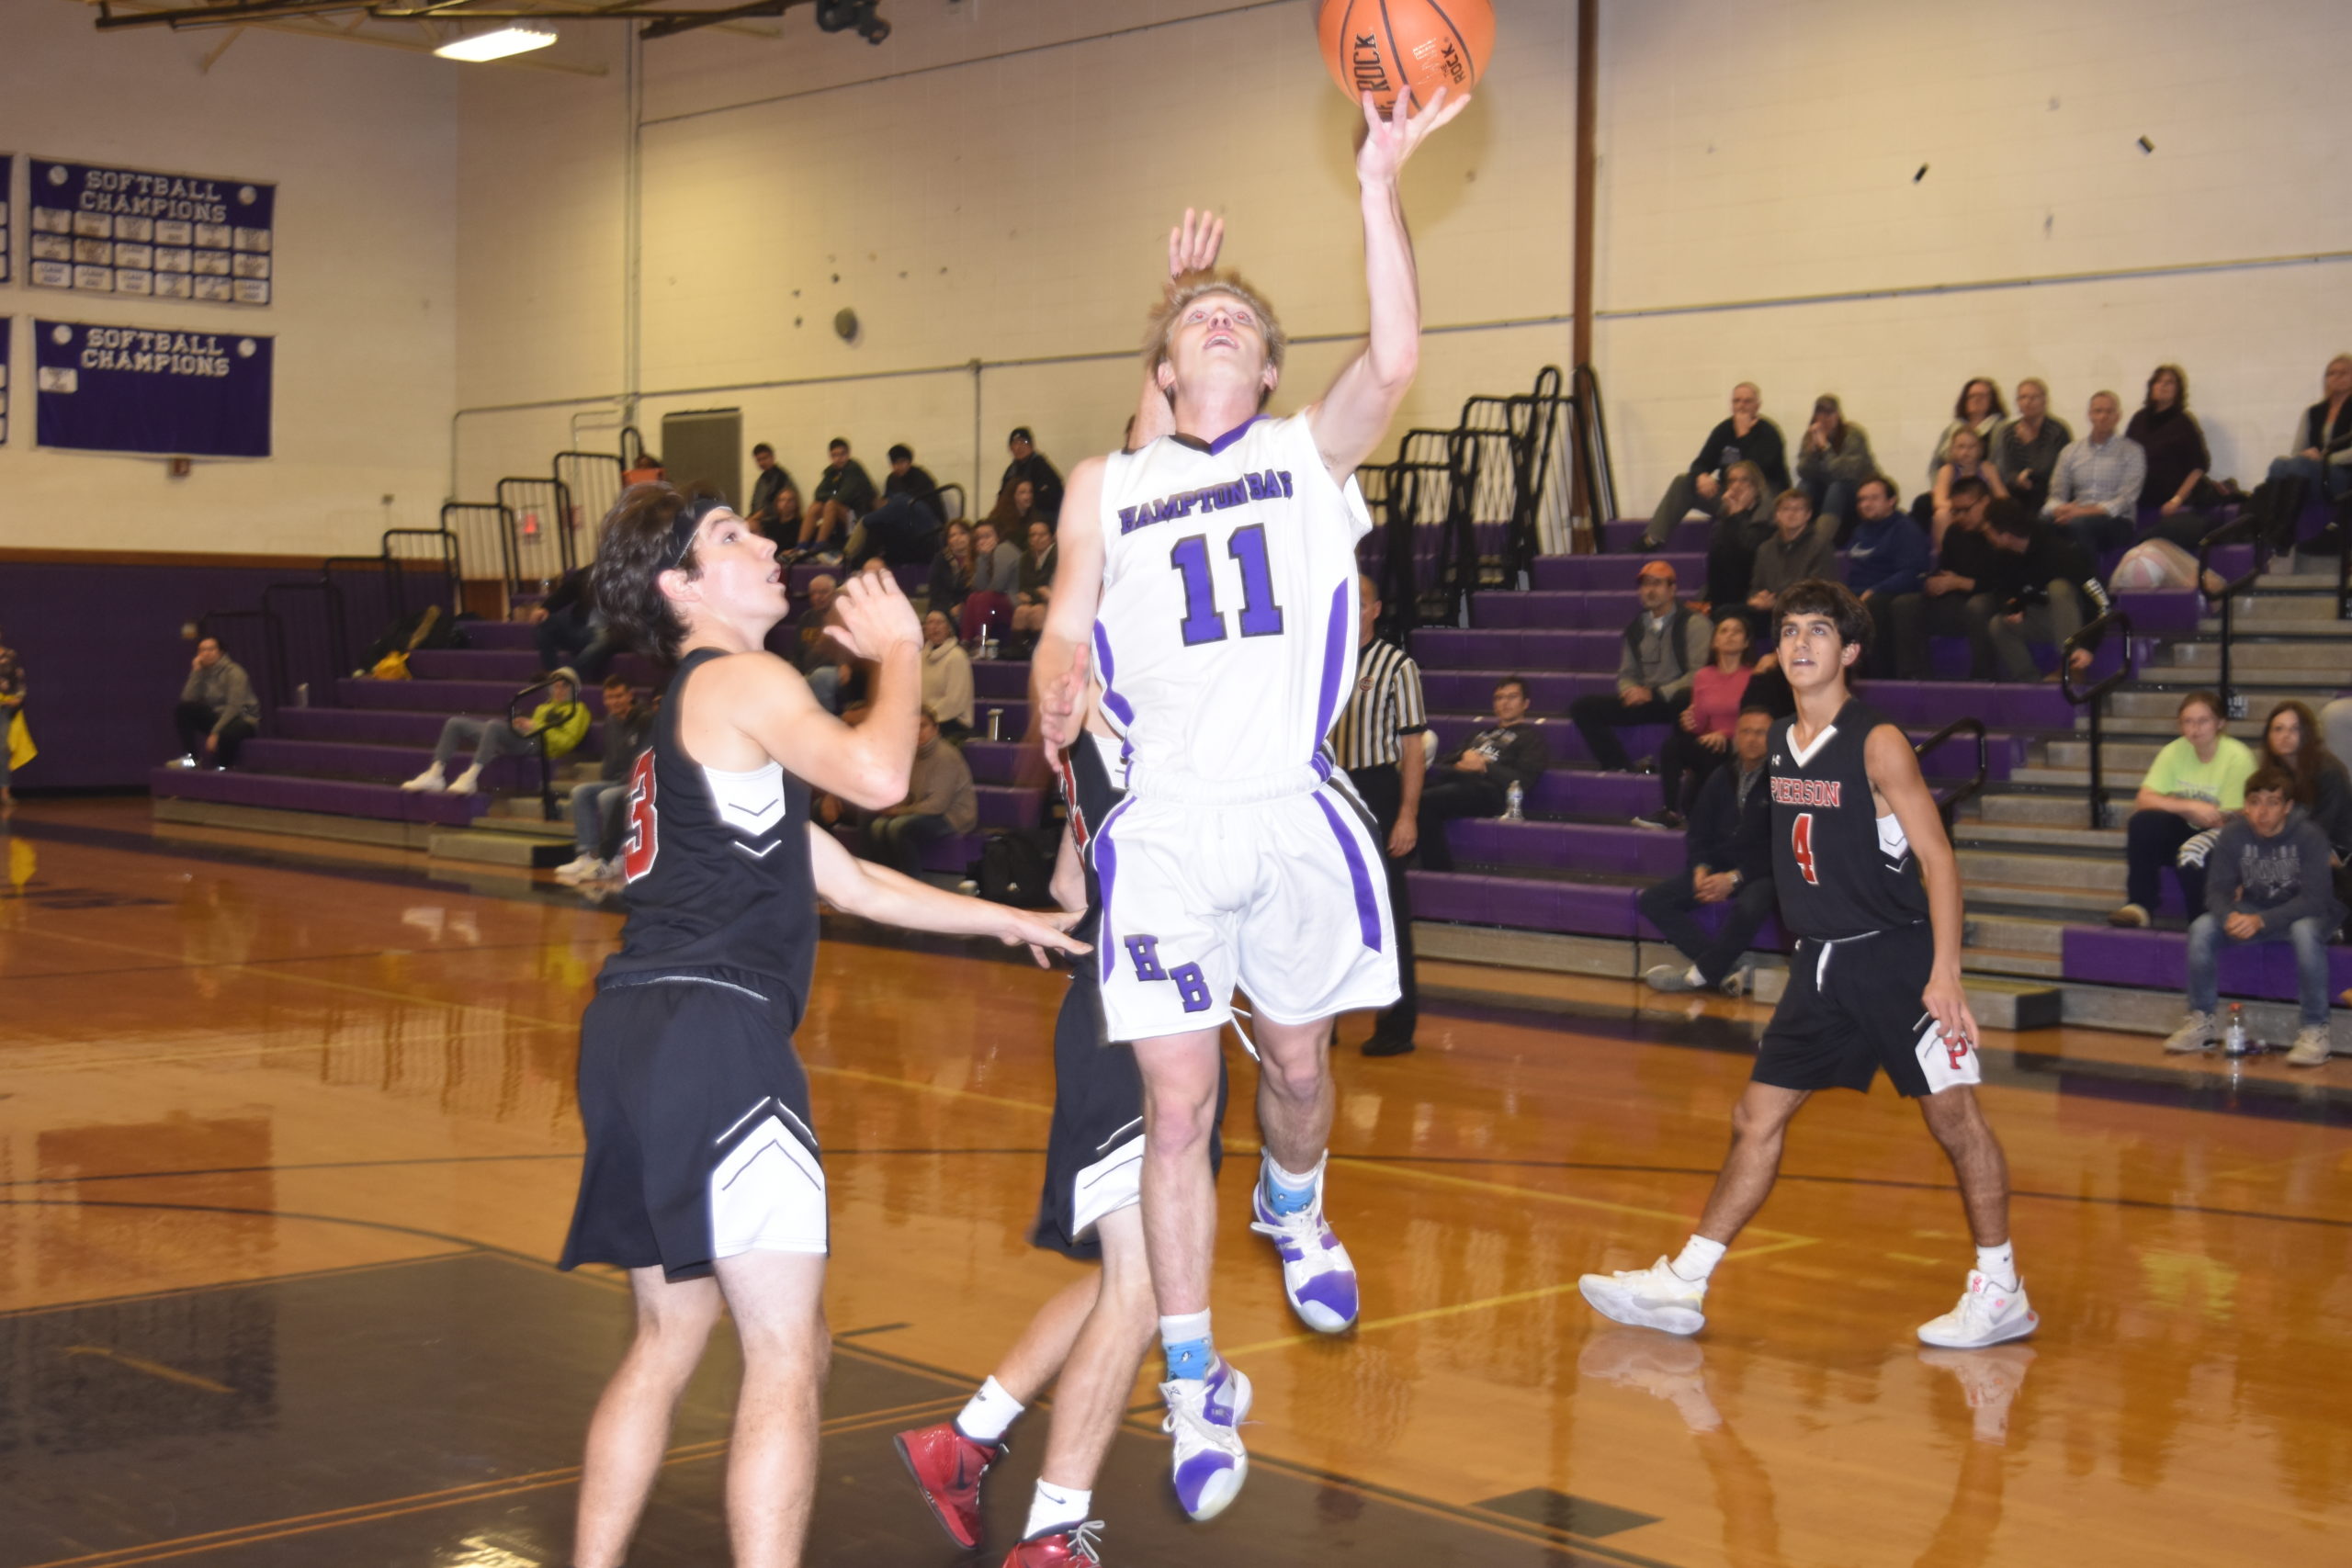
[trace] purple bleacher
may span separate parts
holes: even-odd
[[[2028,762],[2032,739],[2027,735],[1993,729],[1988,719],[1987,769],[1989,780],[2005,780]],[[1973,774],[1974,767],[1973,738],[1962,736],[1951,739],[1923,761],[1923,771],[1932,778],[1950,780]],[[1563,769],[1594,761],[1572,724],[1555,719],[1541,726],[1553,768]],[[1476,732],[1490,724],[1490,718],[1473,714],[1432,712],[1430,722],[1442,756],[1464,745]],[[1664,725],[1622,727],[1617,733],[1629,757],[1655,756],[1667,732]],[[1906,733],[1916,745],[1942,726],[1906,726]]]
[[[1749,948],[1756,951],[1786,951],[1789,944],[1775,914],[1769,914],[1750,942]],[[1712,905],[1702,905],[1693,911],[1693,919],[1711,934],[1718,931],[1732,907],[1727,901]],[[1647,919],[1639,917],[1637,905],[1636,932],[1645,942],[1664,942],[1665,937]]]
[[[976,785],[978,826],[982,829],[1026,829],[1039,827],[1045,794],[1039,789],[992,785]]]
[[[2185,994],[2187,933],[2069,926],[2063,935],[2063,976],[2072,981],[2143,987]],[[2223,948],[2216,974],[2220,991],[2227,996],[2290,1000],[2297,996],[2292,944],[2280,941]],[[2329,949],[2331,997],[2352,986],[2352,949],[2339,944]]]
[[[465,826],[488,810],[492,797],[481,794],[464,795],[401,792],[394,785],[244,772],[242,767],[236,771],[154,769],[150,784],[154,795],[282,809],[458,826]]]
[[[1472,596],[1471,619],[1476,627],[1498,629],[1600,629],[1621,633],[1638,608],[1625,594],[1615,592],[1524,591],[1488,591]],[[1416,644],[1424,633],[1415,632]]]
[[[1448,823],[1448,840],[1457,860],[1505,868],[1587,873],[1605,876],[1662,877],[1684,867],[1687,859],[1681,835],[1625,826],[1534,821],[1510,822],[1489,818],[1462,818]]]
[[[431,749],[329,741],[308,741],[257,736],[244,743],[236,763],[240,771],[256,773],[319,776],[396,784],[418,774],[431,761]],[[522,757],[501,757],[485,769],[481,786],[492,794],[537,792],[540,784],[537,761]]]
[[[1613,666],[1609,671],[1561,672],[1498,668],[1474,671],[1435,670],[1423,671],[1425,705],[1431,710],[1458,713],[1489,708],[1497,682],[1514,674],[1526,681],[1531,709],[1548,716],[1565,715],[1571,701],[1587,694],[1613,693],[1616,688]]]
[[[1022,746],[1015,740],[995,741],[975,739],[966,741],[961,749],[964,759],[978,784],[1012,784],[1017,776]]]
[[[975,695],[985,702],[993,699],[1023,700],[1028,694],[1029,665],[1026,660],[974,660],[971,665]],[[985,716],[982,713],[978,720],[984,728]]]
[[[1675,552],[1654,558],[1645,554],[1549,556],[1540,557],[1532,565],[1531,587],[1538,591],[1576,592],[1617,592],[1624,594],[1625,616],[1629,619],[1635,606],[1635,581],[1641,566],[1650,558],[1662,558],[1677,570],[1679,590],[1687,597],[1698,592],[1705,573],[1705,557],[1699,552]]]
[[[1593,761],[1576,728],[1563,718],[1548,716],[1541,728],[1553,766]],[[1478,714],[1431,712],[1430,725],[1438,739],[1440,756],[1464,746],[1474,734],[1491,724],[1491,718]],[[1618,733],[1629,755],[1636,758],[1656,753],[1667,730],[1663,725],[1622,728]],[[1483,697],[1491,697],[1491,675],[1483,692]]]
[[[2196,633],[2204,607],[2203,595],[2195,589],[2124,592],[2116,595],[2116,603],[2131,618],[2135,639],[2164,636],[2179,636]]]
[[[1622,651],[1622,633],[1611,631],[1426,628],[1414,633],[1412,652],[1424,671],[1462,669],[1487,671],[1614,671]]]
[[[430,710],[442,715],[465,714],[478,716],[504,715],[517,687],[503,681],[451,679],[390,681],[347,677],[335,682],[337,700],[345,707],[406,710]],[[605,715],[602,692],[593,687],[581,694],[581,699],[599,720]],[[526,710],[546,700],[543,694],[535,694],[524,703]]]
[[[1469,874],[1415,871],[1408,873],[1409,892],[1415,919],[1593,936],[1629,938],[1635,933],[1637,888],[1628,886],[1597,885]]]
[[[1617,519],[1603,525],[1604,554],[1655,554],[1642,542],[1648,525],[1648,519]],[[1704,552],[1714,525],[1711,518],[1688,518],[1675,525],[1668,534],[1666,547],[1668,550],[1685,552]]]
[[[311,707],[281,709],[272,717],[268,732],[281,739],[430,748],[437,741],[447,715],[438,712],[382,709]]]
[[[1661,804],[1659,784],[1655,775],[1602,773],[1555,767],[1541,775],[1523,801],[1523,810],[1537,817],[1596,817],[1621,822],[1657,809]]]
[[[533,681],[542,671],[535,648],[518,649],[507,648],[479,648],[465,649],[421,649],[409,656],[408,663],[413,680],[436,680],[496,681],[508,682],[510,694]],[[637,654],[620,654],[614,659],[607,673],[616,674],[640,690],[667,684],[652,660]]]

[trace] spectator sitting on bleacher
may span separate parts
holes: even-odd
[[[405,792],[474,794],[485,765],[502,757],[528,755],[537,746],[551,761],[571,753],[585,737],[591,723],[590,710],[578,698],[578,676],[569,670],[557,671],[548,682],[548,697],[526,717],[489,719],[454,715],[446,720],[430,765],[420,774],[399,786]],[[445,783],[444,771],[462,745],[474,746],[473,759],[455,779]]]
[[[589,680],[599,680],[617,649],[594,603],[589,568],[582,567],[562,574],[546,598],[527,613],[542,670],[571,668]]]
[[[2181,736],[2159,750],[2138,789],[2127,830],[2127,901],[2108,916],[2109,925],[2145,928],[2161,897],[2161,872],[2167,863],[2174,865],[2191,918],[2205,906],[2204,865],[2180,862],[2180,849],[2202,830],[2220,828],[2242,805],[2245,781],[2256,769],[2254,755],[2243,743],[2222,733],[2224,719],[2219,696],[2201,690],[2183,696],[2177,711]]]
[[[1495,723],[1475,734],[1464,746],[1441,758],[1426,777],[1417,817],[1418,849],[1423,869],[1448,873],[1454,868],[1443,825],[1454,818],[1500,816],[1506,808],[1510,786],[1516,783],[1523,792],[1532,791],[1548,763],[1548,750],[1539,727],[1527,719],[1528,694],[1525,679],[1514,675],[1498,682],[1494,693]]]
[[[850,525],[874,507],[876,492],[869,476],[851,454],[850,443],[837,436],[829,445],[829,463],[820,477],[812,498],[812,505],[803,521],[793,558],[802,558],[822,552],[829,542],[843,539]]]
[[[1744,460],[1755,464],[1760,472],[1763,491],[1777,492],[1790,484],[1783,436],[1775,423],[1760,415],[1760,390],[1752,383],[1741,382],[1731,390],[1731,415],[1712,430],[1690,467],[1670,483],[1645,533],[1645,547],[1663,548],[1675,526],[1694,508],[1712,517],[1718,515],[1732,466]]]
[[[922,716],[907,797],[899,804],[875,814],[865,825],[861,846],[865,857],[890,866],[913,878],[922,876],[922,853],[930,844],[951,835],[971,833],[977,825],[977,797],[970,769],[958,750],[942,739],[938,715],[926,705]]]
[[[761,443],[752,447],[752,456],[758,473],[745,521],[770,538],[781,538],[786,516],[784,502],[788,491],[790,496],[789,521],[797,526],[799,513],[798,493],[789,471],[778,465],[770,444]]]
[[[1040,517],[1029,522],[1026,532],[1027,548],[1018,556],[1017,582],[1012,626],[1016,637],[1032,642],[1044,625],[1057,562],[1057,553],[1053,527]]]
[[[900,442],[888,449],[888,473],[884,481],[883,493],[886,500],[904,495],[921,504],[931,513],[935,524],[946,523],[946,503],[933,476],[926,469],[915,464],[912,448]]]
[[[1811,501],[1802,490],[1789,489],[1775,500],[1773,515],[1774,532],[1758,549],[1745,606],[1753,643],[1770,644],[1779,595],[1792,584],[1814,578],[1834,579],[1837,575],[1834,525],[1826,519],[1815,520]],[[1720,619],[1727,607],[1716,606]]]
[[[650,744],[654,710],[638,704],[634,692],[626,680],[614,675],[603,682],[605,709],[598,778],[574,785],[570,801],[574,829],[575,859],[555,870],[557,879],[568,883],[606,879],[617,874],[618,837],[630,786],[630,774],[637,759]]]
[[[797,655],[794,660],[820,705],[836,714],[842,712],[842,691],[851,661],[845,649],[831,636],[831,604],[839,585],[831,575],[820,573],[808,584],[808,605],[796,623]]]
[[[946,611],[953,622],[959,616],[962,605],[973,589],[974,570],[973,528],[961,518],[945,525],[940,549],[933,558],[926,593],[926,608]]]
[[[1676,601],[1676,573],[1669,562],[1654,558],[1640,569],[1636,585],[1641,608],[1624,628],[1615,695],[1589,694],[1574,700],[1568,715],[1596,762],[1606,771],[1627,771],[1632,765],[1616,731],[1620,727],[1671,723],[1688,703],[1695,672],[1709,660],[1713,627],[1707,616]]]
[[[983,626],[991,626],[1001,639],[1010,629],[1014,596],[1019,587],[1019,550],[1002,540],[997,523],[983,521],[974,529],[974,558],[971,585],[959,623],[959,634],[967,643],[978,640]]]
[[[2211,465],[2209,449],[2198,421],[2189,411],[2185,372],[2177,365],[2158,365],[2147,383],[2145,403],[2133,415],[2124,433],[2146,452],[2146,474],[2137,503],[2142,510],[2156,510],[2163,520],[2183,520],[2162,536],[2193,543],[2205,524],[2196,506]]]
[[[1064,491],[1062,478],[1049,459],[1035,450],[1032,434],[1027,426],[1015,427],[1007,438],[1011,460],[1001,477],[998,499],[989,514],[1001,523],[1008,516],[1017,516],[1023,527],[1030,515],[1041,516],[1050,523],[1057,523]],[[1030,510],[1025,510],[1014,501],[1014,485],[1025,481],[1030,485]],[[1008,502],[1013,509],[1007,513]]]
[[[1915,501],[1914,514],[1930,532],[1931,543],[1939,543],[1950,525],[1952,513],[1951,497],[1957,485],[1972,479],[1982,483],[1994,500],[2007,500],[2008,493],[1995,465],[1986,459],[1987,444],[1973,430],[1962,424],[1951,431],[1945,460],[1936,468],[1932,488]]]
[[[1918,593],[1899,595],[1892,604],[1897,677],[1906,681],[1925,680],[1928,674],[1928,637],[1966,637],[1969,632],[1969,603],[1997,567],[1994,548],[1984,530],[1990,491],[1981,479],[1968,479],[1951,487],[1952,523],[1938,546],[1936,569],[1928,574]],[[1973,678],[1990,679],[1989,670],[1974,670]]]
[[[2306,410],[2298,422],[2291,455],[2273,460],[2267,476],[2273,484],[2290,478],[2301,478],[2330,501],[2352,492],[2352,354],[2339,354],[2330,360],[2324,374],[2324,400]]]
[[[1747,660],[1752,644],[1747,621],[1736,615],[1726,615],[1713,625],[1710,661],[1694,673],[1690,704],[1682,709],[1662,743],[1657,761],[1663,806],[1656,814],[1634,818],[1635,826],[1678,830],[1685,827],[1684,807],[1729,755],[1753,671]]]
[[[2203,905],[2189,929],[2187,956],[2188,1011],[2181,1025],[2163,1043],[2168,1053],[2204,1051],[2220,1033],[2217,969],[2220,951],[2230,944],[2290,941],[2294,948],[2300,1011],[2298,1033],[2286,1060],[2293,1066],[2320,1066],[2330,1057],[2328,942],[2346,914],[2332,890],[2327,843],[2317,824],[2292,811],[2292,777],[2281,769],[2265,767],[2245,781],[2244,813],[2224,826],[2211,853]]]
[[[937,549],[943,526],[933,509],[910,493],[903,492],[888,498],[859,519],[851,529],[842,551],[842,565],[853,571],[877,561],[890,567],[920,565],[931,559]]]
[[[2120,434],[2120,400],[2113,391],[2100,390],[2088,400],[2088,434],[2068,444],[2062,453],[2041,511],[2045,517],[2066,527],[2079,547],[2095,560],[2108,550],[2127,545],[2133,536],[2140,493],[2145,479],[2147,455],[2136,441]]]
[[[217,638],[209,636],[200,637],[174,717],[184,752],[175,764],[187,769],[206,766],[226,769],[233,764],[243,740],[255,733],[260,715],[258,701],[247,672],[227,655]]]
[[[1730,610],[1746,602],[1758,550],[1773,531],[1772,517],[1766,505],[1764,477],[1755,464],[1744,461],[1734,465],[1725,473],[1718,513],[1709,537],[1705,579],[1700,597],[1708,607]]]
[[[1893,480],[1874,473],[1858,486],[1856,506],[1860,519],[1846,549],[1845,580],[1872,618],[1872,634],[1866,673],[1885,675],[1895,668],[1892,606],[1900,597],[1920,594],[1931,558],[1926,535],[1911,518],[1901,512]]]
[[[1860,486],[1878,471],[1864,427],[1845,422],[1839,399],[1826,392],[1816,399],[1813,417],[1801,441],[1796,477],[1819,516],[1835,520],[1837,540],[1841,546],[1858,524],[1857,498]]]
[[[2257,768],[2275,767],[2286,772],[2293,781],[2293,801],[2319,828],[2329,844],[2338,900],[2352,905],[2352,777],[2328,743],[2317,716],[2301,700],[2277,703],[2265,721],[2264,738],[2256,754]]]
[[[1657,964],[1645,971],[1644,980],[1653,990],[1679,992],[1718,987],[1735,997],[1745,993],[1747,976],[1739,962],[1758,929],[1775,908],[1770,797],[1764,764],[1773,718],[1760,707],[1747,707],[1738,716],[1734,741],[1734,765],[1718,768],[1702,784],[1693,804],[1686,839],[1688,871],[1645,888],[1637,899],[1641,911],[1689,961],[1689,965]],[[1719,931],[1711,937],[1693,917],[1698,906],[1720,903],[1731,904]]]
[[[22,716],[27,694],[27,680],[23,666],[15,649],[0,645],[0,812],[12,811],[16,803],[12,788],[15,725]]]
[[[1939,437],[1926,471],[1931,485],[1942,467],[1950,460],[1952,436],[1965,429],[1979,437],[1980,452],[1989,449],[1992,437],[2007,414],[1996,382],[1985,377],[1969,378],[1956,400],[1952,418]]]
[[[2104,612],[2107,597],[2086,557],[2061,527],[2041,520],[2021,502],[2003,501],[1990,506],[1984,535],[1995,549],[1995,565],[1966,605],[1973,666],[1981,672],[1989,668],[1998,679],[2017,682],[2042,679],[2027,645],[2037,641],[2061,647],[2092,617]],[[2092,652],[2086,648],[2075,649],[2072,659],[2077,671],[2090,665]]]
[[[922,625],[924,645],[922,667],[922,705],[937,716],[939,731],[952,743],[959,744],[972,733],[975,707],[973,675],[969,657],[956,637],[954,622],[947,610],[927,610]]]
[[[2018,382],[2016,391],[2018,414],[1999,426],[1991,444],[1995,468],[2011,495],[2039,510],[2044,506],[2060,457],[2074,436],[2066,423],[2047,414],[2048,388],[2039,378],[2030,378]]]

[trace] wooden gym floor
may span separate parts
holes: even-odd
[[[1432,1009],[1411,1058],[1340,1057],[1330,1211],[1364,1274],[1364,1322],[1344,1340],[1306,1335],[1283,1305],[1274,1262],[1241,1218],[1254,1135],[1248,1092],[1235,1094],[1216,1302],[1220,1343],[1258,1382],[1250,1488],[1214,1526],[1186,1525],[1165,1496],[1162,1439],[1139,1415],[1095,1494],[1110,1563],[2127,1564],[2352,1561],[2352,1068],[2166,1063],[2148,1038],[2057,1031],[1989,1041],[1987,1103],[2014,1164],[2018,1253],[2046,1328],[2030,1344],[1969,1355],[1921,1351],[1911,1330],[1954,1299],[1970,1255],[1948,1171],[1911,1111],[1889,1094],[1823,1096],[1793,1130],[1782,1187],[1718,1275],[1708,1332],[1690,1343],[1606,1325],[1575,1293],[1580,1270],[1643,1265],[1679,1244],[1707,1188],[1761,1012],[1739,1003],[1651,1008],[1625,983],[1549,981],[1539,1010]],[[28,806],[0,852],[0,1568],[413,1563],[501,1568],[562,1563],[583,1418],[628,1326],[615,1280],[553,1271],[576,1175],[575,1023],[618,918],[543,881],[454,882],[406,857],[148,828],[143,801]],[[1072,1265],[1025,1247],[1051,1097],[1049,1027],[1061,980],[977,950],[831,929],[803,1037],[832,1190],[834,1363],[814,1563],[994,1563],[1018,1529],[1042,1435],[1023,1428],[992,1486],[991,1555],[967,1560],[939,1536],[889,1452],[891,1431],[949,1414]],[[722,1347],[689,1398],[637,1563],[722,1562],[719,1468],[733,1367]]]

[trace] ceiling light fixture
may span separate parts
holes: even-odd
[[[518,20],[495,29],[453,39],[435,48],[434,52],[440,57],[470,62],[486,62],[548,47],[558,39],[557,28],[544,24]]]

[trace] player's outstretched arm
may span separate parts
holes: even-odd
[[[1895,816],[1920,866],[1928,899],[1935,953],[1930,979],[1922,995],[1922,1005],[1937,1020],[1945,1041],[1975,1043],[1979,1030],[1966,1001],[1961,976],[1963,908],[1957,863],[1937,807],[1908,739],[1899,728],[1890,724],[1877,727],[1865,740],[1865,764],[1874,790]]]
[[[1046,616],[1031,660],[1032,690],[1046,747],[1059,750],[1075,742],[1085,723],[1092,630],[1100,600],[1105,546],[1102,530],[1101,506],[1104,463],[1099,457],[1080,461],[1069,478],[1056,538],[1057,564]]]
[[[1362,98],[1366,129],[1356,159],[1363,222],[1370,320],[1367,344],[1345,367],[1308,416],[1328,470],[1336,482],[1344,483],[1380,444],[1417,371],[1420,322],[1418,276],[1398,183],[1404,164],[1420,142],[1467,107],[1468,96],[1453,98],[1442,87],[1419,114],[1382,119],[1368,93]]]
[[[813,787],[870,810],[897,805],[907,794],[919,727],[921,693],[919,622],[894,578],[883,573],[857,575],[835,595],[842,623],[833,634],[855,658],[876,663],[868,718],[856,728],[844,725],[819,705],[797,672],[768,655],[727,659],[729,710],[745,716],[738,725],[767,755]]]
[[[808,828],[815,885],[820,897],[842,912],[908,930],[994,937],[1008,945],[1028,944],[1040,966],[1050,966],[1047,949],[1082,954],[1091,949],[1066,934],[1081,914],[1066,910],[1033,912],[948,892],[885,867],[855,859],[828,830],[812,822]]]

